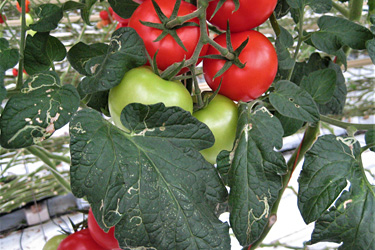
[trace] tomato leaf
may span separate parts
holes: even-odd
[[[311,243],[315,243],[323,241],[339,242],[344,242],[339,249],[373,249],[375,246],[375,237],[373,233],[375,229],[375,224],[373,212],[375,208],[375,193],[374,186],[370,185],[363,171],[362,163],[360,159],[360,147],[358,142],[353,138],[349,138],[337,137],[333,135],[326,135],[319,138],[313,146],[307,153],[301,174],[299,178],[299,183],[298,206],[305,222],[309,223],[316,220],[315,228],[312,237]],[[348,191],[343,191],[347,186],[349,182],[350,187]]]
[[[316,104],[313,99],[309,93],[292,82],[284,80],[278,82],[274,85],[275,89],[269,96],[270,102],[275,109],[281,114],[285,116],[304,121],[309,122],[316,122],[320,120],[320,115]]]
[[[326,69],[333,69],[336,73],[336,80],[335,87],[332,98],[331,97],[330,101],[324,104],[318,104],[319,109],[320,113],[325,115],[332,114],[341,114],[345,105],[346,100],[347,90],[344,76],[341,69],[339,65],[336,64],[326,57],[322,58],[318,53],[313,53],[309,58],[308,62],[297,63],[292,78],[292,82],[294,82],[298,85],[300,85],[303,78],[311,74],[315,71]]]
[[[332,7],[332,1],[330,0],[287,0],[287,2],[290,6],[291,7],[295,9],[299,9],[301,10],[305,8],[305,6],[309,5],[313,10],[316,13],[325,13],[330,11]]]
[[[370,147],[370,150],[375,152],[375,133],[375,128],[371,130],[368,130],[365,135],[365,141],[367,145],[374,145],[374,146]]]
[[[126,133],[102,118],[101,114],[93,110],[85,109],[78,112],[73,118],[70,124],[72,165],[71,170],[72,191],[78,197],[86,196],[91,205],[94,214],[102,228],[116,226],[115,233],[121,247],[126,249],[140,247],[162,249],[230,249],[230,242],[227,224],[219,221],[215,215],[214,205],[227,199],[227,192],[214,166],[205,161],[198,150],[213,145],[214,139],[207,126],[197,120],[188,112],[176,107],[166,108],[162,102],[154,105],[130,104],[123,110],[121,118],[124,126],[131,131]]]
[[[132,0],[108,0],[109,3],[113,9],[115,13],[119,15],[121,17],[127,19],[125,18],[130,18],[133,13],[135,10],[135,9],[140,5]]]
[[[0,65],[0,102],[1,102],[6,98],[7,92],[7,91],[4,85],[5,71],[5,69],[4,71]],[[0,110],[1,112],[1,108]]]
[[[81,16],[84,21],[87,25],[91,25],[90,21],[91,9],[93,5],[98,1],[96,0],[83,0],[83,1],[85,5],[82,9],[81,7]]]
[[[29,27],[33,30],[39,32],[48,32],[57,28],[58,24],[63,17],[63,9],[60,7],[54,4],[43,4],[38,6],[34,9],[37,16],[39,18],[38,21],[33,24],[30,24]]]
[[[278,65],[280,69],[284,70],[288,70],[292,69],[295,64],[295,62],[293,58],[291,58],[288,48],[293,46],[293,42],[294,42],[292,35],[284,28],[280,26],[280,34],[277,38],[275,44],[276,50],[278,57]]]
[[[295,133],[300,129],[301,129],[304,124],[304,121],[303,121],[285,116],[281,115],[279,112],[275,111],[274,114],[279,120],[282,125],[284,132],[283,137],[289,136],[294,134]]]
[[[85,7],[85,4],[83,3],[72,1],[67,1],[62,4],[61,9],[64,11],[70,10],[74,10],[81,9]]]
[[[4,38],[0,38],[0,66],[4,72],[8,69],[12,68],[18,63],[19,57],[19,53],[18,49],[13,49],[9,47],[9,42]]]
[[[89,45],[82,42],[79,42],[73,46],[68,52],[67,54],[67,58],[69,61],[72,67],[81,74],[87,76],[91,75],[91,72],[87,72],[85,68],[88,61],[92,58],[98,56],[102,56],[106,54],[109,48],[108,44],[100,43],[91,44]]]
[[[312,33],[311,38],[312,43],[320,50],[334,55],[338,51],[345,45],[351,48],[361,50],[366,48],[366,41],[367,41],[373,38],[372,32],[363,26],[349,20],[343,18],[331,16],[323,16],[318,19],[318,25],[320,30]]]
[[[266,108],[262,107],[251,110],[247,104],[241,104],[239,109],[240,113],[237,129],[237,133],[235,145],[232,152],[222,151],[218,157],[218,168],[221,173],[227,172],[228,183],[230,188],[229,200],[230,216],[230,223],[236,237],[242,246],[247,246],[251,244],[259,238],[263,231],[274,217],[270,216],[270,212],[278,196],[278,193],[282,186],[281,179],[281,175],[285,173],[286,169],[286,163],[281,153],[276,151],[275,148],[282,148],[282,143],[283,129],[277,118],[272,115]]]
[[[0,119],[1,139],[0,137],[1,146],[5,148],[23,148],[40,142],[48,138],[57,130],[69,122],[71,116],[77,109],[79,105],[79,96],[75,88],[71,85],[67,85],[61,86],[59,80],[57,73],[53,72],[46,72],[34,75],[25,81],[20,94],[15,95],[10,98],[5,107]]]
[[[334,91],[336,86],[336,73],[333,69],[324,69],[315,71],[302,79],[300,86],[308,92],[313,98],[315,102],[320,104],[324,104],[330,101],[333,96]]]
[[[33,36],[28,35],[26,41],[25,56],[25,60],[24,58],[26,72],[31,75],[48,70],[53,66],[53,61],[60,61],[64,59],[66,55],[66,49],[64,45],[55,37],[51,36],[47,33],[37,33]]]
[[[90,59],[85,63],[85,72],[90,71],[91,75],[86,77],[80,82],[83,93],[88,94],[108,90],[120,83],[125,73],[129,70],[136,67],[144,65],[147,61],[147,59],[144,44],[142,40],[134,29],[126,27],[127,28],[120,28],[113,33],[107,53],[102,56],[97,56]]]

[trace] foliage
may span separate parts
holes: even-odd
[[[154,0],[153,5],[159,17],[163,17],[163,25],[147,24],[178,36],[178,27],[199,26],[200,38],[191,57],[172,64],[162,72],[157,70],[157,53],[151,58],[140,35],[131,27],[117,28],[115,22],[96,32],[101,33],[101,39],[87,39],[93,15],[110,6],[122,18],[129,18],[142,1],[120,0],[90,1],[32,4],[30,12],[37,22],[26,26],[25,11],[21,11],[21,28],[14,33],[4,17],[0,28],[6,38],[0,38],[0,99],[2,103],[0,122],[0,150],[17,158],[22,149],[39,158],[64,189],[88,200],[101,228],[106,231],[115,226],[115,235],[122,249],[230,249],[230,227],[244,249],[253,249],[259,246],[276,221],[276,215],[279,203],[297,164],[304,159],[302,171],[299,175],[298,207],[306,223],[316,222],[309,244],[325,241],[341,243],[340,249],[374,249],[375,201],[375,189],[365,172],[360,155],[367,150],[374,150],[374,126],[344,122],[339,119],[349,105],[347,95],[351,88],[343,75],[354,53],[367,56],[374,62],[375,17],[362,13],[363,1],[309,0],[279,0],[275,10],[268,22],[259,26],[259,32],[269,24],[273,30],[268,37],[274,46],[278,57],[278,69],[276,77],[267,91],[257,99],[238,103],[238,119],[236,136],[231,149],[221,151],[214,165],[205,160],[200,151],[212,147],[215,139],[208,126],[197,119],[189,112],[178,107],[167,107],[162,103],[151,104],[131,103],[123,109],[120,118],[124,130],[112,124],[108,107],[108,92],[119,84],[128,71],[148,63],[157,75],[169,80],[182,80],[195,102],[194,111],[204,109],[213,98],[204,98],[199,83],[201,69],[195,65],[209,45],[218,51],[219,55],[206,55],[211,60],[226,60],[225,71],[232,67],[245,68],[246,62],[238,61],[248,40],[241,41],[239,48],[233,48],[230,42],[230,30],[220,31],[205,22],[208,0],[189,1],[198,7],[191,14],[176,17],[180,1],[176,1],[171,18],[166,18]],[[53,141],[53,133],[69,124],[69,158],[63,158],[47,146],[46,142]],[[302,131],[305,135],[287,163],[280,151],[284,137],[298,132]],[[347,129],[347,135],[319,135],[321,123]],[[74,35],[74,44],[67,45],[57,34],[67,24]],[[71,163],[69,181],[55,166],[58,159]],[[226,33],[226,47],[215,42],[210,35],[215,32]],[[317,14],[316,30],[307,29],[307,15]],[[12,13],[10,0],[0,3],[0,13]],[[228,207],[230,223],[220,221],[221,207]],[[358,131],[365,132],[365,144],[361,145],[354,137]],[[75,25],[70,22],[70,13],[79,14],[81,18]],[[18,77],[9,77],[7,72],[18,65]],[[179,76],[182,68],[189,68],[190,72]],[[25,10],[25,0],[20,0],[20,6]],[[34,35],[26,33],[27,29],[37,31]],[[200,20],[192,25],[190,20],[194,18]],[[369,14],[374,11],[369,2]],[[292,22],[288,27],[285,20]],[[23,75],[24,68],[28,75]]]

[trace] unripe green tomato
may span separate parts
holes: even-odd
[[[48,240],[44,246],[42,250],[57,250],[58,247],[62,240],[63,240],[69,235],[63,234],[59,235],[57,235]]]
[[[125,106],[131,103],[139,103],[147,105],[154,104],[161,102],[165,104],[166,107],[177,106],[192,113],[193,109],[193,102],[190,94],[181,82],[177,81],[168,81],[161,78],[153,72],[151,68],[143,66],[129,70],[124,76],[120,84],[110,90],[108,100],[109,110],[115,125],[125,130],[120,120],[121,112]]]
[[[217,156],[222,150],[232,150],[233,144],[235,139],[238,117],[238,109],[237,105],[230,99],[224,96],[218,94],[208,105],[207,107],[198,111],[193,113],[193,116],[208,126],[212,132],[215,138],[215,142],[213,146],[207,149],[200,151],[201,153],[208,162],[215,164]]]
[[[25,14],[26,25],[29,26],[29,25],[34,23],[34,20],[32,16],[28,13]],[[27,29],[27,34],[31,35],[32,36],[37,32],[31,29],[29,29],[28,31]]]

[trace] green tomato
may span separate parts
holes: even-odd
[[[126,130],[121,123],[120,118],[121,112],[125,106],[131,103],[140,103],[148,105],[162,102],[168,107],[173,106],[177,106],[192,113],[193,109],[193,104],[191,96],[187,89],[183,85],[180,81],[168,81],[161,78],[153,72],[151,68],[143,66],[129,70],[124,76],[120,84],[110,90],[108,100],[109,110],[112,118],[116,126]]]
[[[57,250],[57,249],[59,245],[68,235],[62,234],[61,235],[57,235],[48,240],[44,246],[42,250]]]
[[[29,25],[34,23],[34,20],[32,16],[28,13],[25,14],[26,25],[29,26]],[[35,36],[33,35],[37,32],[31,29],[29,29],[28,31],[27,29],[27,34],[32,35],[30,36]]]
[[[215,142],[213,146],[207,149],[202,150],[201,153],[208,162],[215,164],[217,156],[222,150],[232,150],[233,144],[235,139],[238,116],[238,109],[237,105],[233,101],[226,97],[221,95],[216,95],[214,99],[209,103],[207,107],[198,111],[193,113],[193,116],[208,126],[212,132],[215,138]]]

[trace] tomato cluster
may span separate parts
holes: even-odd
[[[90,208],[88,215],[87,220],[88,227],[79,231],[73,233],[69,235],[63,234],[55,236],[48,240],[44,246],[42,250],[120,250],[118,242],[114,235],[114,227],[109,229],[109,231],[107,232],[100,228]]]
[[[226,1],[220,9],[212,16],[220,0],[210,1],[207,11],[208,21],[214,25],[221,29],[226,29],[229,22],[231,35],[230,39],[234,50],[238,48],[248,38],[248,42],[238,57],[241,63],[246,66],[241,68],[234,64],[226,71],[222,75],[215,77],[217,73],[225,64],[226,60],[211,59],[207,58],[203,62],[204,77],[210,87],[215,90],[221,85],[219,93],[223,94],[233,100],[247,102],[258,98],[270,87],[276,75],[278,67],[278,62],[276,52],[271,42],[262,34],[251,29],[256,27],[263,23],[272,13],[277,3],[277,0],[239,0],[240,6],[236,12],[233,0]],[[227,47],[226,34],[222,34],[214,39],[219,45]],[[219,51],[210,46],[207,54],[219,54]]]
[[[212,45],[205,44],[201,39],[202,31],[200,21],[197,17],[193,17],[182,24],[178,23],[168,26],[177,17],[182,17],[193,14],[198,8],[194,5],[182,0],[178,9],[174,9],[176,1],[164,0],[144,0],[138,7],[129,19],[123,19],[113,12],[112,16],[120,23],[118,27],[127,26],[132,27],[144,41],[145,47],[155,66],[161,71],[191,58],[199,52],[199,58],[195,63],[199,63],[203,58],[203,71],[205,80],[213,91],[217,90],[220,86],[219,93],[209,103],[201,102],[197,111],[193,112],[193,103],[191,95],[179,81],[164,80],[154,73],[150,67],[143,67],[132,69],[126,73],[120,84],[110,90],[109,97],[109,110],[114,123],[119,127],[126,130],[121,124],[120,117],[122,109],[127,105],[134,102],[146,104],[153,104],[161,101],[167,106],[178,106],[190,112],[199,120],[206,124],[214,134],[215,140],[214,146],[201,152],[206,160],[214,164],[219,151],[231,149],[235,138],[238,115],[236,102],[241,101],[246,102],[256,99],[266,92],[274,80],[278,66],[276,51],[269,39],[259,32],[251,30],[266,21],[272,13],[278,0],[240,0],[238,10],[234,11],[236,6],[232,0],[227,1],[216,11],[219,0],[210,1],[207,10],[207,21],[219,29],[226,30],[229,22],[230,40],[225,33],[215,37],[214,42],[223,48],[227,48],[236,57],[231,59],[211,55],[221,55],[219,51]],[[232,65],[219,76],[218,72],[232,59]],[[178,74],[186,73],[189,68],[183,68]],[[236,49],[242,46],[244,48],[237,54]],[[243,45],[248,40],[247,45]]]

